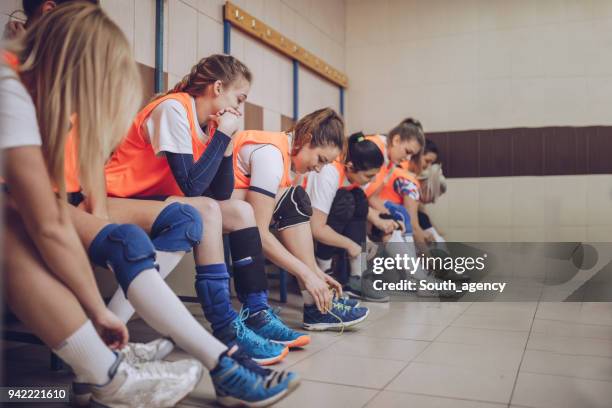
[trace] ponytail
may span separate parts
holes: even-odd
[[[231,55],[219,54],[215,54],[201,59],[197,64],[193,66],[190,73],[186,75],[171,89],[164,94],[157,95],[154,99],[173,93],[185,92],[194,97],[202,95],[208,86],[213,84],[217,81],[221,81],[224,86],[228,86],[238,79],[242,77],[248,82],[252,82],[252,75],[248,67]]]
[[[381,167],[384,162],[384,157],[382,152],[374,142],[367,140],[362,132],[358,132],[351,135],[348,139],[344,163],[352,163],[354,172],[365,171]]]
[[[291,130],[293,133],[293,148],[292,155],[297,154],[301,148],[309,143],[312,147],[325,146],[333,146],[342,150],[344,142],[344,124],[342,119],[332,108],[324,108],[313,112],[301,118]]]

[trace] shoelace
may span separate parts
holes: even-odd
[[[236,332],[237,338],[241,340],[245,338],[255,343],[256,346],[263,347],[267,348],[268,344],[264,340],[264,339],[258,336],[247,327],[244,322],[245,322],[249,315],[249,308],[242,308],[237,319],[233,322]]]
[[[241,349],[239,347],[231,356],[234,360],[247,369],[254,372],[259,375],[265,378],[273,371],[271,369],[267,369],[260,366],[252,360],[248,354]]]

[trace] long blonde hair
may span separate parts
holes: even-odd
[[[71,117],[76,128],[76,140],[79,168],[79,177],[83,190],[98,200],[104,199],[103,171],[105,161],[126,133],[138,110],[142,97],[142,83],[127,40],[119,28],[99,7],[86,2],[75,2],[60,6],[37,21],[21,40],[8,46],[19,58],[19,72],[34,101],[41,135],[43,152],[52,180],[58,188],[61,197],[65,197],[64,154],[67,137],[71,126]]]

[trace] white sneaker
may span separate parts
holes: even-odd
[[[200,362],[194,359],[187,359],[174,362],[154,361],[133,366],[126,362],[120,356],[109,372],[111,379],[108,383],[102,386],[91,386],[92,395],[90,407],[99,408],[159,408],[172,407],[190,393],[200,381],[203,372],[203,368]]]
[[[128,343],[127,346],[120,350],[120,353],[128,364],[135,366],[144,363],[152,361],[161,360],[171,353],[174,347],[174,343],[170,340],[165,338],[160,338],[147,343]],[[73,382],[73,404],[80,407],[88,406],[91,398],[91,384],[86,383],[77,376]]]

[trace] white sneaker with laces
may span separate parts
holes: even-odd
[[[97,408],[158,408],[173,407],[193,390],[199,382],[203,372],[203,368],[200,362],[194,359],[187,359],[174,362],[155,361],[142,363],[135,366],[131,365],[120,356],[109,372],[110,381],[104,385],[91,387],[92,396],[90,406]]]
[[[160,338],[147,343],[128,343],[120,352],[126,362],[133,366],[152,361],[161,360],[171,353],[174,348],[174,344],[171,340],[164,338]],[[91,384],[86,383],[77,376],[73,382],[73,401],[74,405],[81,407],[89,405],[91,394]]]

